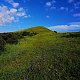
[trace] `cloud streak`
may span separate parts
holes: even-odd
[[[68,0],[68,3],[70,3],[74,2],[74,0]]]
[[[76,13],[72,15],[75,17],[80,17],[80,13]]]
[[[80,24],[79,23],[77,24],[72,23],[74,24],[64,25],[60,25],[48,27],[49,29],[54,31],[55,30],[60,32],[64,32],[75,31],[80,31]]]

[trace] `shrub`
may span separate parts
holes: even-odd
[[[80,33],[74,32],[76,33],[67,33],[62,36],[63,37],[71,38],[70,37],[72,38],[75,37],[80,37]]]
[[[56,33],[57,33],[57,31],[53,31]]]
[[[24,31],[23,33],[22,31],[22,36],[26,36],[30,34],[30,32],[28,32]]]
[[[4,51],[4,46],[6,42],[5,41],[5,40],[0,37],[0,51]]]
[[[39,33],[34,32],[31,32],[29,35],[29,36],[33,36]]]

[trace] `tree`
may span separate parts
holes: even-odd
[[[57,33],[57,31],[53,31],[56,33]]]

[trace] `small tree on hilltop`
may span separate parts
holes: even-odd
[[[57,33],[57,31],[53,31],[56,33]]]

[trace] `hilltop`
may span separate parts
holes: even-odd
[[[79,32],[73,33],[58,33],[54,31],[52,31],[42,26],[38,26],[38,27],[31,28],[19,31],[8,33],[1,33],[0,36],[0,71],[0,80],[79,80],[80,78],[80,34]]]
[[[23,30],[22,31],[35,32],[39,33],[44,32],[48,32],[52,31],[43,26],[38,26],[36,27],[35,27]]]

